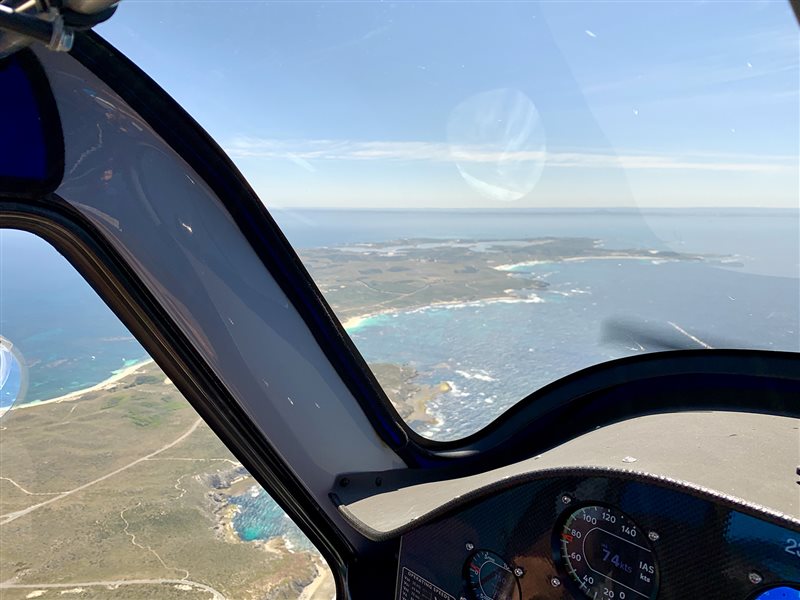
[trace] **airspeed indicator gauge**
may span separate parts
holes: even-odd
[[[561,527],[555,531],[555,541],[563,566],[572,582],[588,597],[593,599],[638,600],[655,600],[658,589],[658,571],[654,553],[646,533],[639,529],[636,524],[619,510],[599,505],[583,506],[569,514]]]

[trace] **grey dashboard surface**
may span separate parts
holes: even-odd
[[[786,417],[734,412],[685,412],[640,417],[593,431],[535,457],[505,467],[466,477],[408,486],[374,495],[339,507],[343,514],[357,527],[383,534],[401,533],[413,523],[459,498],[508,478],[550,469],[574,467],[595,467],[631,470],[685,482],[737,498],[795,518],[800,517],[800,488],[797,471],[800,460],[800,420]]]

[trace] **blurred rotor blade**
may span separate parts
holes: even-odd
[[[655,323],[640,319],[611,317],[602,322],[601,343],[606,344],[620,345],[633,350],[642,351],[678,350],[706,348],[711,349],[716,346],[730,346],[717,340],[712,345],[672,321]]]

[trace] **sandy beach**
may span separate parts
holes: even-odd
[[[376,316],[377,312],[376,314],[369,314],[351,317],[342,322],[342,325],[345,331],[351,331],[359,327],[363,322],[365,320],[373,316]]]
[[[407,313],[413,313],[418,311],[422,311],[434,308],[456,308],[474,306],[482,306],[492,304],[498,304],[539,303],[544,301],[539,296],[527,297],[509,296],[495,296],[473,300],[450,300],[434,302],[419,306],[411,306],[400,308],[388,309],[372,313],[368,313],[347,318],[342,323],[343,327],[348,333],[356,329],[360,326],[367,320],[378,316]]]
[[[67,402],[76,400],[89,393],[108,389],[116,385],[117,382],[135,373],[141,368],[154,362],[152,359],[147,359],[124,368],[120,370],[101,382],[97,384],[56,397],[44,400],[31,402],[27,403],[17,404],[6,410],[18,410],[40,406],[55,403]],[[6,411],[1,411],[1,415]]]
[[[297,600],[334,600],[336,595],[335,583],[332,576],[330,569],[325,566],[319,565],[317,575],[313,581],[305,588]]]
[[[508,264],[497,265],[493,267],[495,270],[504,271],[513,271],[514,269],[546,264],[554,264],[570,262],[592,261],[599,260],[675,260],[671,257],[661,257],[656,254],[650,254],[648,255],[608,255],[586,256],[580,256],[568,257],[557,260],[534,260]]]

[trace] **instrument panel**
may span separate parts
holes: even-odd
[[[800,521],[672,480],[624,471],[563,469],[556,473],[531,474],[528,480],[502,483],[483,495],[402,536],[395,599],[400,600],[585,600],[674,600],[723,598],[727,600],[800,600]]]

